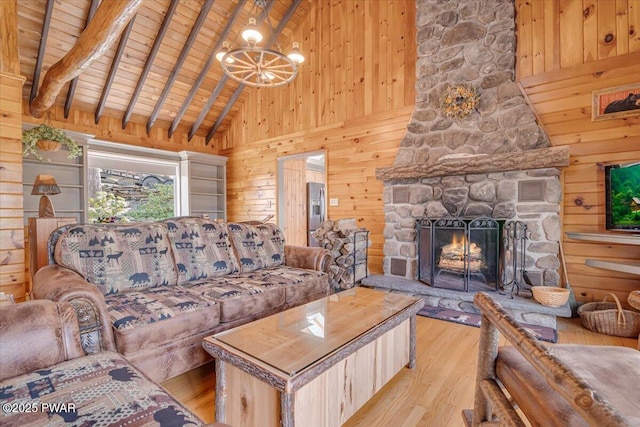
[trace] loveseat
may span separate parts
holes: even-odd
[[[127,362],[121,355],[113,352],[102,352],[90,355],[85,355],[80,343],[78,320],[70,303],[56,303],[45,300],[37,300],[13,305],[0,306],[0,425],[10,427],[83,425],[120,426],[140,427],[145,426],[197,426],[205,424],[161,387],[151,381]]]
[[[285,246],[282,231],[274,224],[220,223],[201,218],[181,217],[162,221],[130,224],[89,224],[64,226],[53,233],[49,239],[50,264],[36,273],[33,282],[33,294],[35,298],[70,302],[78,314],[83,347],[89,354],[105,350],[118,352],[153,380],[160,382],[206,363],[211,358],[202,348],[201,342],[204,337],[328,295],[330,289],[327,272],[330,261],[330,252],[321,248]]]

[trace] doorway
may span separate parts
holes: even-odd
[[[302,246],[308,246],[310,227],[315,227],[319,220],[324,219],[327,207],[325,194],[326,190],[326,156],[324,151],[315,151],[278,158],[278,183],[277,188],[278,210],[278,225],[283,231],[287,244]],[[309,194],[307,188],[309,183],[318,183],[311,188],[321,189],[314,195]]]

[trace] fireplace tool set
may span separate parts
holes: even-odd
[[[532,298],[532,284],[525,269],[526,253],[527,225],[519,221],[509,221],[504,224],[503,231],[503,235],[502,280],[499,292],[503,294],[509,293],[512,298],[522,290],[530,292],[529,298]]]

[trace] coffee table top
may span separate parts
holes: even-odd
[[[281,371],[287,375],[292,376],[309,366],[327,356],[381,323],[398,315],[416,304],[422,305],[422,301],[418,298],[395,293],[388,293],[361,287],[356,287],[279,313],[217,334],[206,339],[214,342],[219,341],[249,356],[259,360]]]

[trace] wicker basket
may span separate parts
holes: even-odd
[[[533,286],[532,289],[533,296],[536,301],[543,305],[551,307],[559,307],[567,303],[570,295],[570,291],[566,288],[547,286]]]
[[[640,313],[623,309],[618,298],[613,294],[607,294],[602,302],[594,302],[584,304],[577,309],[578,313],[585,328],[598,333],[615,336],[624,337],[637,337],[640,333]],[[606,302],[609,296],[613,297],[615,303]]]
[[[60,142],[49,140],[37,140],[36,145],[40,150],[44,151],[55,152],[60,150],[62,145]]]

